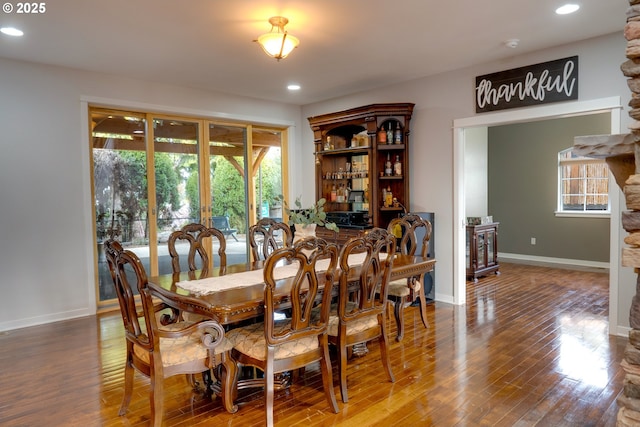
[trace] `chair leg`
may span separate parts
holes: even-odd
[[[396,297],[394,305],[394,316],[396,321],[397,329],[397,335],[396,339],[398,342],[402,340],[404,335],[404,304],[405,306],[404,298],[400,297]]]
[[[267,348],[267,354],[266,365],[264,370],[265,390],[264,388],[265,398],[265,405],[266,423],[267,427],[273,427],[274,423],[273,411],[274,401],[274,370],[273,366],[274,362],[274,352],[273,348]]]
[[[389,348],[388,344],[387,333],[385,323],[385,319],[382,319],[381,324],[381,335],[379,338],[380,347],[381,351],[381,359],[384,367],[387,373],[388,378],[390,382],[395,382],[395,380],[391,368],[389,352],[388,348]]]
[[[340,388],[341,396],[343,403],[348,403],[347,382],[347,367],[348,351],[345,340],[342,336],[339,336],[338,341],[338,354],[339,358],[338,362],[338,366],[340,382]]]
[[[164,380],[161,376],[154,372],[152,367],[150,382],[150,404],[151,408],[150,415],[151,419],[150,425],[154,427],[162,427],[162,422],[164,407]]]
[[[232,360],[229,354],[227,353],[222,354],[222,372],[221,376],[222,396],[223,404],[226,410],[230,413],[234,413],[238,411],[238,406],[234,404],[236,389],[235,385],[237,381],[237,374],[238,370],[237,365],[234,360]]]
[[[338,413],[339,409],[337,403],[333,386],[333,381],[331,363],[328,346],[328,342],[327,337],[324,337],[324,340],[321,344],[323,348],[323,357],[321,361],[320,361],[323,385],[325,396],[330,406],[334,413]]]
[[[118,415],[121,416],[125,415],[128,409],[129,404],[131,400],[133,388],[134,373],[134,369],[130,360],[127,361],[125,365],[124,382],[124,394],[120,409],[119,410]]]

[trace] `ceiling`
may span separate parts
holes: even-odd
[[[571,0],[583,6],[576,14],[560,16],[553,12],[564,0],[440,0],[299,0],[295,1],[219,0],[54,0],[45,3],[46,11],[41,14],[0,13],[0,26],[15,26],[26,32],[23,37],[13,38],[0,34],[0,57],[22,60],[119,75],[151,81],[299,105],[303,105],[491,61],[615,32],[622,32],[626,20],[627,0]],[[267,19],[277,15],[286,16],[290,22],[285,29],[300,39],[300,46],[287,58],[278,62],[266,56],[253,40],[272,29]],[[297,82],[303,89],[289,93],[286,85]],[[506,47],[505,42],[510,39],[521,40],[516,48]]]

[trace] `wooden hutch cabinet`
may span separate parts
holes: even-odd
[[[409,173],[409,153],[410,121],[414,105],[410,103],[394,103],[390,104],[375,104],[347,110],[308,118],[314,137],[316,164],[316,199],[326,198],[325,210],[329,215],[343,213],[347,215],[364,212],[371,226],[386,228],[390,220],[409,208],[410,202]],[[388,192],[392,193],[391,197],[383,196]]]
[[[466,274],[468,280],[477,281],[477,278],[493,272],[499,275],[499,265],[497,257],[498,251],[498,227],[499,223],[491,223],[480,225],[468,225],[466,228],[466,250],[467,254],[466,261]]]

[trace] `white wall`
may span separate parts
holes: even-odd
[[[2,297],[0,301],[0,330],[47,322],[94,312],[91,221],[88,137],[82,101],[102,98],[108,104],[115,100],[126,105],[215,117],[234,117],[278,124],[292,124],[290,166],[290,196],[302,195],[303,203],[311,203],[314,196],[313,136],[306,117],[374,103],[411,102],[416,104],[411,127],[411,211],[435,211],[438,255],[436,300],[453,301],[453,120],[474,116],[474,82],[477,75],[578,55],[580,63],[580,101],[620,95],[625,106],[631,96],[618,66],[625,60],[626,42],[620,33],[490,63],[299,108],[292,106],[98,74],[0,59],[0,120],[2,156],[0,162],[0,260]],[[620,277],[618,325],[628,325],[629,304],[635,292],[635,274],[627,268]],[[623,131],[631,121],[626,114],[622,114]]]
[[[478,127],[465,130],[464,164],[465,170],[464,180],[465,202],[465,217],[481,217],[489,215],[488,210],[488,127]]]
[[[579,101],[620,96],[625,106],[630,98],[630,93],[619,67],[626,59],[625,55],[626,41],[621,32],[530,54],[512,57],[508,60],[484,64],[334,100],[305,106],[302,112],[304,117],[375,103],[392,102],[412,102],[416,104],[411,126],[411,144],[412,172],[411,176],[412,202],[411,210],[432,211],[436,214],[436,251],[438,255],[436,291],[436,300],[453,301],[453,184],[453,143],[452,128],[453,120],[474,116],[474,85],[476,76],[576,55],[579,55]],[[630,302],[635,292],[635,277],[631,269],[622,269],[619,286],[618,301],[618,325],[627,326]],[[304,142],[312,140],[311,129],[303,128],[302,137]],[[627,114],[622,114],[622,128],[624,132],[631,121]],[[306,187],[309,193],[313,193],[313,185],[310,181]],[[309,144],[303,148],[309,151],[313,148]],[[303,156],[309,159],[309,170],[312,155]]]
[[[301,116],[299,107],[126,79],[112,76],[0,59],[0,144],[2,152],[0,159],[0,277],[0,331],[95,313],[93,255],[89,177],[88,124],[84,100],[99,99],[108,104],[115,100],[116,104],[215,117],[238,118],[278,124],[294,124],[291,134],[292,146],[291,154],[292,164],[297,165],[301,155],[299,149]],[[291,191],[300,194],[299,180],[292,180]],[[299,176],[300,169],[290,170],[292,176]]]

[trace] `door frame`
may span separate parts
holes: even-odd
[[[619,134],[621,130],[621,100],[619,96],[583,101],[561,103],[522,109],[484,114],[453,120],[453,186],[454,190],[453,205],[453,247],[454,251],[453,268],[453,298],[454,304],[466,304],[465,241],[465,191],[464,187],[465,177],[464,172],[465,130],[468,128],[485,127],[527,122],[606,112],[611,112],[611,134]],[[620,228],[619,223],[621,190],[614,184],[609,193],[611,209],[610,234],[609,302],[609,331],[616,331],[618,318],[618,280],[620,273]]]

